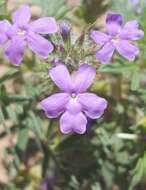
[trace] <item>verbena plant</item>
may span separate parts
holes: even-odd
[[[146,188],[145,180],[146,176],[145,130],[146,126],[145,108],[146,94],[145,85],[146,81],[145,76],[145,46],[146,42],[144,34],[146,26],[145,15],[146,5],[144,1],[123,1],[83,0],[75,7],[71,7],[63,0],[58,1],[54,0],[32,0],[30,5],[39,5],[42,9],[42,17],[30,20],[31,12],[28,5],[21,6],[11,14],[7,9],[7,1],[0,1],[1,10],[0,21],[1,67],[5,67],[6,71],[0,78],[0,125],[1,129],[0,138],[10,137],[10,144],[4,151],[5,163],[9,178],[7,183],[1,182],[1,189],[11,190],[18,189],[39,189],[44,190],[58,189],[77,190],[81,189],[102,190],[116,189],[129,190]],[[12,140],[15,135],[16,141]]]

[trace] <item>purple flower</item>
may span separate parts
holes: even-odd
[[[91,66],[84,64],[79,67],[78,71],[71,75],[65,65],[61,64],[51,69],[49,73],[51,78],[58,87],[60,88],[61,92],[48,97],[41,102],[41,106],[45,113],[48,118],[55,118],[62,114],[61,118],[60,119],[60,129],[62,133],[67,134],[71,132],[74,132],[79,134],[83,134],[86,132],[87,118],[88,117],[92,119],[96,119],[100,118],[103,114],[107,106],[107,101],[103,98],[100,97],[93,93],[87,93],[86,91],[89,86],[90,86],[94,79],[96,74],[96,70]]]
[[[133,61],[139,53],[139,51],[138,47],[137,47],[131,43],[132,39],[134,41],[143,38],[144,34],[144,32],[143,31],[139,29],[139,25],[137,21],[138,20],[134,20],[127,22],[123,28],[121,27],[122,25],[122,16],[119,14],[113,13],[109,13],[106,18],[106,29],[107,33],[103,33],[98,31],[93,30],[91,33],[91,37],[94,42],[100,45],[101,49],[96,53],[96,58],[103,64],[107,64],[111,59],[115,50],[117,50],[119,54],[130,61]]]
[[[37,20],[30,22],[31,14],[29,6],[25,5],[24,5],[19,9],[12,15],[12,19],[13,23],[11,24],[10,25],[9,21],[5,20],[0,21],[0,45],[7,44],[7,49],[6,47],[5,53],[6,57],[15,65],[19,65],[22,60],[24,53],[24,46],[28,45],[28,46],[31,50],[42,58],[45,59],[47,58],[49,53],[53,51],[53,46],[51,42],[50,42],[40,35],[41,34],[45,35],[46,34],[52,34],[56,32],[57,32],[57,24],[54,18],[52,17],[48,17],[40,18]]]

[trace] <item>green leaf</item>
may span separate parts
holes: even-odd
[[[111,0],[106,1],[108,0],[82,0],[82,3],[81,8],[83,9],[80,9],[81,13],[81,16],[82,14],[84,20],[88,23],[92,23],[96,21],[97,18],[107,10],[110,6]]]
[[[135,91],[138,90],[138,89],[140,85],[140,75],[138,70],[136,69],[137,70],[133,73],[131,86],[131,90]]]
[[[99,132],[98,136],[100,140],[104,146],[107,146],[111,144],[111,141],[109,140],[111,140],[106,130],[105,130],[101,128],[100,129],[100,134]]]
[[[100,72],[107,72],[115,74],[124,74],[128,72],[134,72],[132,71],[136,70],[137,66],[136,64],[123,64],[115,63],[113,64],[101,65],[99,69]]]
[[[0,100],[3,104],[3,101],[7,95],[6,94],[6,89],[4,85],[0,85]]]
[[[29,97],[27,97],[20,95],[10,95],[12,96],[7,96],[6,99],[7,101],[12,102],[21,102],[33,100]]]
[[[11,68],[6,74],[3,74],[5,75],[0,78],[0,83],[1,83],[14,77],[19,73],[19,70]]]
[[[97,181],[93,186],[92,184],[91,190],[102,190],[100,185]]]
[[[28,129],[23,129],[25,128],[21,129],[20,130],[18,134],[17,144],[18,148],[22,149],[20,150],[25,150],[28,140]]]
[[[116,1],[118,0],[113,0],[112,6],[112,10],[118,12],[120,12],[125,19],[126,20],[128,20],[134,17],[134,10],[132,8],[131,4],[129,0],[125,1],[121,0]]]
[[[5,119],[1,106],[0,108],[0,124],[3,124],[5,120]]]
[[[0,0],[0,14],[3,14],[2,15],[6,13],[6,2],[7,4],[6,0]],[[1,15],[0,16],[1,18]]]
[[[41,126],[40,121],[38,117],[31,111],[30,110],[29,116],[30,114],[31,122],[32,126],[30,126],[33,130],[37,137],[38,135],[39,139],[44,139],[45,137],[45,136],[42,129],[42,124]]]
[[[135,186],[136,185],[142,181],[142,180],[146,179],[146,152],[145,152],[143,157],[139,158],[138,162],[137,162],[136,166],[132,172],[133,176],[132,181],[129,187],[129,190],[133,190]]]
[[[11,106],[7,106],[6,109],[7,115],[8,113],[8,118],[12,120],[11,121],[15,124],[19,123],[18,122],[17,114],[16,113],[12,107]]]
[[[69,9],[66,4],[65,0],[58,0],[60,1],[56,0],[33,0],[32,3],[39,4],[37,5],[41,6],[42,10],[42,14],[45,16],[53,16],[57,18],[58,19],[60,19],[64,17],[65,15],[69,10]]]
[[[78,190],[79,188],[79,184],[75,176],[71,176],[69,184],[70,188],[74,190]]]

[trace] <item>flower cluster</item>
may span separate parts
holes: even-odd
[[[80,134],[84,134],[87,129],[87,119],[97,119],[101,117],[107,107],[107,100],[92,93],[86,92],[92,83],[96,75],[96,70],[93,66],[86,64],[82,64],[71,76],[66,66],[56,57],[52,64],[55,66],[49,71],[49,75],[56,85],[60,88],[61,92],[50,96],[41,101],[41,106],[48,118],[56,118],[61,114],[60,123],[60,129],[62,133],[67,134],[73,132]],[[13,65],[18,65],[21,63],[24,53],[24,47],[27,45],[31,50],[42,58],[47,60],[49,53],[54,50],[52,43],[43,37],[42,35],[53,34],[57,32],[58,28],[56,20],[52,17],[46,17],[30,22],[31,14],[29,6],[24,5],[12,15],[12,24],[7,20],[0,21],[0,44],[4,46],[6,56]],[[111,59],[115,50],[126,59],[133,61],[138,56],[139,52],[138,47],[132,44],[132,41],[139,40],[144,36],[144,32],[140,29],[137,21],[135,20],[127,22],[122,29],[122,15],[115,13],[109,13],[106,18],[106,34],[99,31],[92,30],[90,36],[95,43],[99,44],[101,49],[97,51],[96,58],[103,64],[108,63]],[[64,40],[66,40],[67,36],[70,32],[70,27],[63,23],[62,23],[60,32]]]

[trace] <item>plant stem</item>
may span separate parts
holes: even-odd
[[[112,90],[112,94],[117,100],[118,101],[122,100],[121,99],[122,89],[122,75],[116,75],[116,77],[114,77],[114,81],[113,79],[111,90]]]

